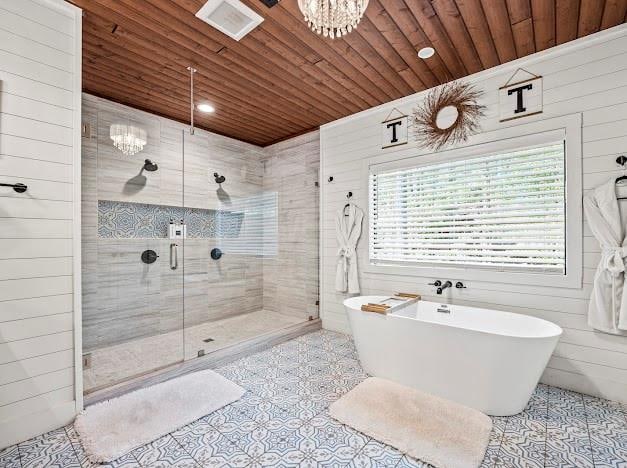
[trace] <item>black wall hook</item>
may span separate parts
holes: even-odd
[[[346,211],[346,207],[347,209],[350,205],[350,202],[345,204],[343,209],[344,215],[345,216],[349,216],[348,212],[347,214]],[[349,191],[347,194],[347,198],[349,201],[353,194],[352,191]]]
[[[625,165],[627,162],[627,156],[623,155],[620,155],[616,160],[616,162],[618,165],[625,166]]]

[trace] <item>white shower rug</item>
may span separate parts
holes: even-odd
[[[99,463],[113,461],[134,449],[140,447],[225,406],[241,398],[245,392],[243,388],[211,370],[206,370],[177,378],[112,399],[89,407],[76,418],[75,426],[86,453],[92,462]]]
[[[373,377],[367,379],[330,406],[330,415],[337,420],[361,432],[396,448],[406,454],[439,468],[463,468],[478,467],[483,460],[488,443],[493,422],[488,416],[474,409],[383,379]]]

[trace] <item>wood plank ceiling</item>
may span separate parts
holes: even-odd
[[[199,127],[263,146],[306,132],[332,120],[483,70],[626,22],[627,0],[372,0],[358,29],[341,39],[324,39],[310,31],[302,19],[296,0],[283,0],[272,8],[267,8],[258,0],[243,0],[246,4],[263,16],[266,20],[238,43],[193,16],[203,4],[204,0],[71,0],[85,11],[83,26],[83,88],[87,92],[184,122],[189,121],[189,76],[186,67],[192,64],[196,69],[196,102],[208,101],[217,108],[214,114],[196,113],[196,122]],[[417,57],[417,50],[426,46],[434,47],[437,55],[425,61]]]

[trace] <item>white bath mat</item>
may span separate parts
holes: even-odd
[[[410,456],[440,468],[464,468],[477,467],[482,463],[489,440],[492,425],[491,418],[476,410],[384,379],[373,377],[367,379],[330,406],[330,413],[333,418],[359,431],[391,446]]]
[[[91,461],[96,463],[113,461],[134,449],[140,447],[241,398],[246,390],[213,371],[206,370],[177,378],[112,399],[89,407],[76,418],[75,426],[87,455]]]

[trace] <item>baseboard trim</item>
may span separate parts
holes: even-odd
[[[350,325],[347,319],[342,319],[327,317],[329,318],[324,317],[322,321],[322,328],[332,331],[334,331],[346,334],[352,335],[351,328],[350,330]]]
[[[126,381],[104,389],[85,394],[83,403],[87,406],[119,396],[129,392],[153,385],[199,370],[216,368],[228,364],[241,358],[264,350],[281,343],[311,332],[321,329],[322,325],[318,318],[301,324],[294,325],[241,342],[213,352],[205,356],[182,362],[136,378]]]
[[[0,449],[16,444],[64,426],[72,422],[76,415],[76,401],[69,401],[55,406],[46,410],[30,414],[26,414],[10,420],[0,421]]]
[[[627,404],[627,394],[624,383],[605,379],[596,378],[593,380],[583,374],[558,369],[546,368],[539,382],[549,385],[580,393]]]

